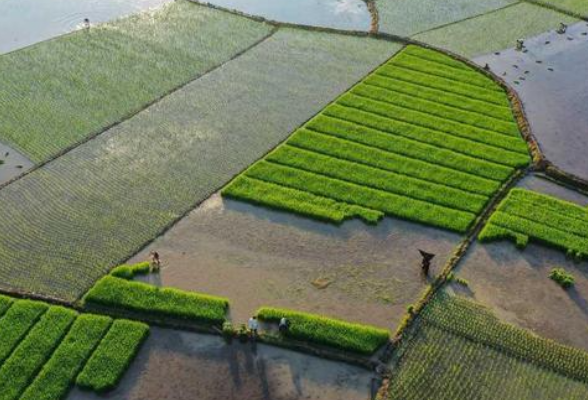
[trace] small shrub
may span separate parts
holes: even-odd
[[[567,272],[562,268],[553,268],[550,273],[549,277],[556,282],[561,286],[566,289],[571,287],[575,284],[575,279],[572,275]]]

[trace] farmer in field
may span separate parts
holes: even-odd
[[[248,324],[248,329],[251,337],[254,338],[258,335],[259,324],[256,315],[254,315],[249,319]]]
[[[151,251],[150,254],[151,269],[155,271],[157,271],[160,269],[161,265],[160,257],[157,251]]]
[[[280,320],[278,327],[279,331],[282,335],[286,334],[289,329],[290,322],[288,321],[286,317],[282,317]]]
[[[421,254],[422,258],[421,269],[424,276],[429,276],[429,272],[431,263],[431,261],[435,256],[434,254],[428,253],[424,251],[419,249],[419,253]]]

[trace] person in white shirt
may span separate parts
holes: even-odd
[[[248,329],[252,337],[253,336],[254,337],[258,335],[258,332],[259,324],[256,316],[255,315],[251,317],[248,322]]]

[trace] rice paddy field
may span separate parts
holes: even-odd
[[[420,0],[214,1],[214,5],[185,0],[143,0],[126,4],[56,1],[39,7],[8,1],[0,5],[0,374],[0,400],[201,399],[331,400],[390,399],[583,399],[588,397],[588,207],[584,145],[587,24],[584,0]]]

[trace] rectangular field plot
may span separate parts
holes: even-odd
[[[0,286],[9,290],[20,289],[72,301],[80,297],[111,268],[122,263],[185,213],[223,186],[233,177],[285,138],[295,129],[374,68],[401,48],[398,44],[371,39],[286,29],[280,31],[234,60],[207,74],[130,119],[19,180],[0,190],[0,223],[7,228],[0,232]]]
[[[388,390],[390,400],[434,399],[447,400],[470,398],[485,400],[501,399],[526,400],[563,398],[573,400],[585,399],[588,395],[588,354],[580,350],[558,344],[550,340],[541,338],[529,332],[501,322],[487,308],[463,298],[440,293],[424,310],[411,333],[404,340],[396,354],[391,381]]]
[[[269,26],[180,0],[154,13],[147,13],[80,31],[15,52],[0,57],[0,140],[21,151],[35,162],[43,161],[62,150],[138,111],[148,104],[213,67],[220,64],[270,33]]]
[[[443,54],[413,46],[409,46],[358,84],[298,130],[281,146],[252,166],[223,189],[222,195],[338,223],[348,218],[359,217],[370,223],[376,223],[383,215],[391,215],[463,233],[483,209],[492,195],[516,168],[524,167],[529,161],[526,144],[522,139],[504,90],[488,77]]]
[[[75,383],[77,377],[93,354],[97,354],[94,359],[104,358],[102,348],[108,347],[106,344],[99,346],[105,335],[119,342],[124,339],[125,351],[120,351],[107,363],[94,361],[91,368],[94,382],[103,382],[114,385],[124,373],[142,341],[142,337],[110,328],[130,325],[137,326],[144,336],[148,328],[145,324],[117,319],[113,324],[110,317],[87,314],[79,314],[72,310],[39,302],[26,300],[13,300],[0,295],[0,304],[11,304],[6,312],[0,319],[0,385],[0,400],[50,400],[63,399]]]
[[[524,248],[530,240],[548,244],[567,251],[569,255],[582,259],[588,257],[588,209],[579,205],[550,196],[523,189],[513,189],[501,203],[479,235],[480,241],[489,241],[503,239],[510,239],[516,242],[517,246]]]

